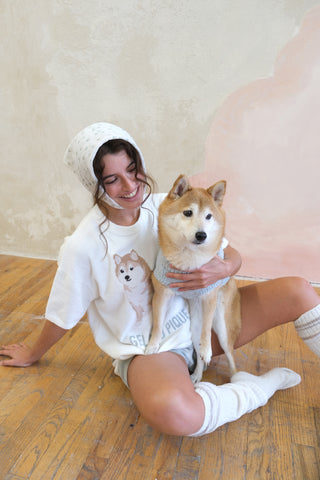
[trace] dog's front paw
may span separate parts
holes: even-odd
[[[145,350],[145,354],[148,355],[158,353],[159,349],[159,344],[155,343],[149,343],[146,348]]]
[[[207,365],[210,363],[212,355],[212,351],[210,343],[209,345],[201,345],[200,348],[200,356],[204,363]]]

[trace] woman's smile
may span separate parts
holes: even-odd
[[[128,194],[122,195],[121,194],[121,198],[126,199],[131,199],[135,197],[138,192],[139,186],[137,186],[133,192]]]

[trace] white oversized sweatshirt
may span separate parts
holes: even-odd
[[[60,251],[57,271],[49,298],[45,315],[48,320],[65,329],[70,329],[76,325],[86,312],[97,345],[114,359],[125,359],[137,354],[144,354],[151,332],[152,322],[151,301],[152,289],[150,279],[150,272],[154,268],[156,256],[158,251],[157,226],[158,207],[165,195],[155,194],[148,199],[142,208],[138,221],[133,226],[120,226],[107,221],[103,226],[107,247],[101,235],[99,227],[105,218],[97,206],[93,207],[70,237],[67,237]],[[169,305],[159,352],[177,348],[183,348],[191,344],[189,315],[186,301],[179,296],[174,296]]]

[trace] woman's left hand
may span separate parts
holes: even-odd
[[[219,280],[235,274],[239,269],[241,265],[241,258],[238,252],[230,246],[227,246],[224,251],[225,256],[224,260],[217,256],[213,258],[207,263],[200,268],[186,273],[172,273],[174,272],[167,273],[167,277],[179,281],[179,283],[174,283],[170,284],[170,288],[177,288],[179,284],[178,291],[184,291],[201,289],[213,284]],[[172,268],[176,269],[176,266],[171,265]]]

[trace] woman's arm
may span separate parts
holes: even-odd
[[[205,288],[219,280],[233,275],[240,269],[241,263],[241,257],[238,251],[228,245],[224,251],[225,257],[223,261],[218,255],[200,268],[189,273],[167,273],[167,277],[180,281],[181,285],[178,291],[196,290],[197,289]],[[177,283],[173,283],[169,286],[177,289]]]
[[[31,365],[36,362],[59,340],[60,340],[67,331],[51,322],[46,320],[41,333],[38,339],[32,347],[29,347],[23,343],[2,346],[0,350],[0,355],[8,356],[11,358],[0,361],[0,366],[11,366],[26,367]]]

